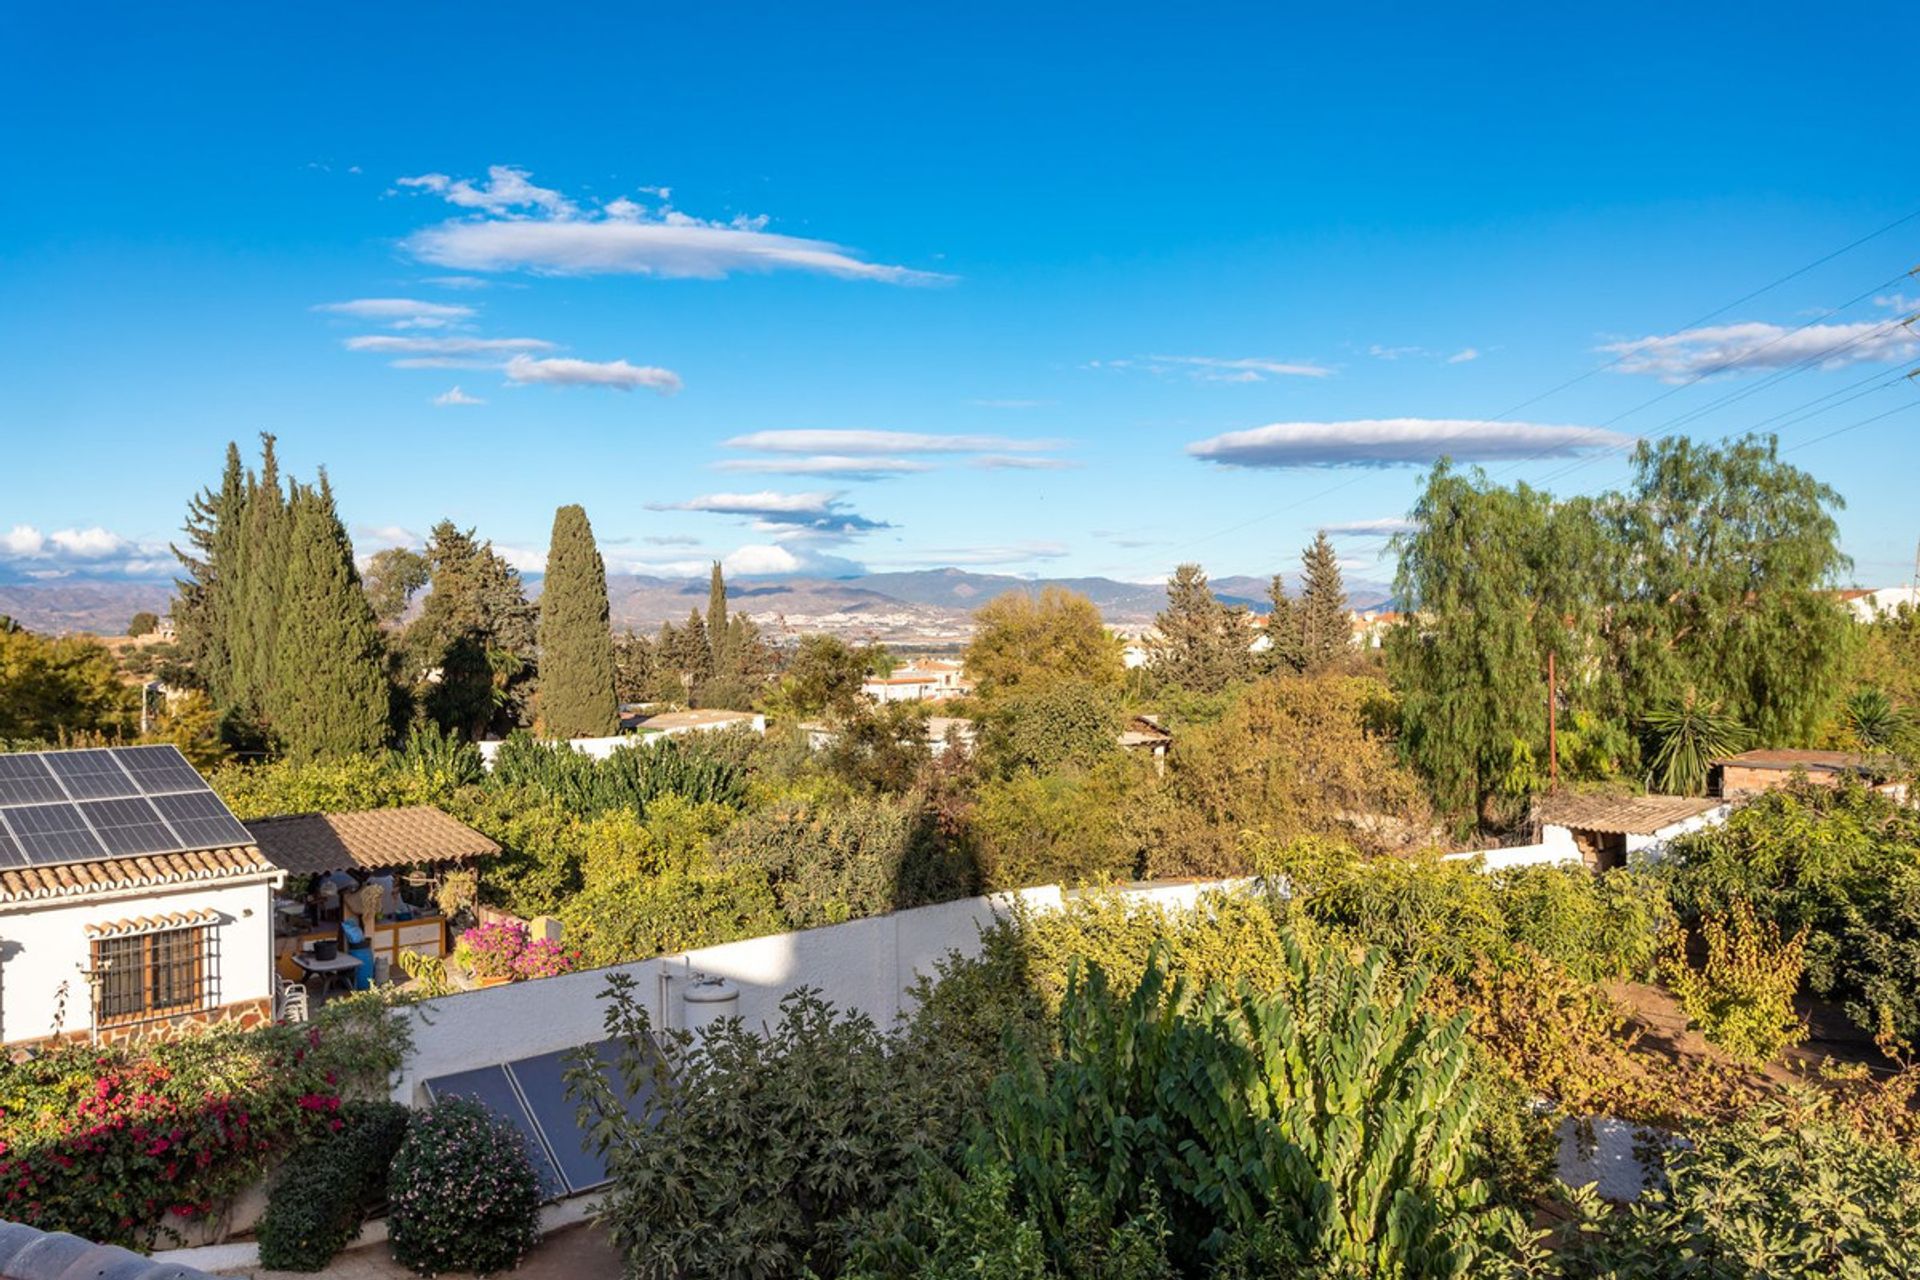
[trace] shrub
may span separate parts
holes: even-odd
[[[456,960],[480,980],[509,979],[516,976],[516,961],[528,946],[529,938],[527,926],[516,921],[495,921],[465,930],[458,939],[455,950]]]
[[[513,1269],[539,1240],[540,1185],[519,1135],[477,1103],[452,1097],[416,1115],[393,1162],[389,1185],[389,1243],[395,1259],[425,1276],[450,1271],[471,1271],[482,1275]]]
[[[411,1112],[399,1103],[368,1101],[343,1105],[335,1129],[305,1143],[286,1162],[274,1183],[266,1211],[257,1228],[261,1264],[269,1269],[310,1272],[323,1270],[333,1257],[359,1234],[361,1223],[386,1200],[390,1167],[405,1136]]]
[[[951,1075],[904,1056],[902,1044],[862,1015],[839,1015],[809,990],[786,997],[778,1023],[764,1036],[730,1019],[710,1028],[697,1044],[682,1040],[672,1076],[656,1078],[649,1021],[628,980],[618,976],[610,987],[609,1028],[626,1043],[625,1086],[651,1084],[657,1089],[647,1115],[635,1120],[598,1070],[572,1077],[603,1147],[613,1181],[601,1217],[626,1259],[629,1274],[655,1280],[744,1280],[749,1277],[837,1273],[850,1230],[912,1183],[919,1159],[945,1150],[967,1099],[951,1087]]]
[[[1011,1179],[1014,1206],[1037,1231],[1051,1266],[1072,1275],[1087,1242],[1143,1231],[1159,1243],[1176,1274],[1203,1274],[1237,1246],[1253,1255],[1249,1270],[1271,1274],[1439,1276],[1470,1274],[1528,1235],[1515,1214],[1490,1209],[1486,1190],[1466,1174],[1480,1098],[1469,1077],[1465,1019],[1440,1022],[1417,1012],[1424,976],[1402,989],[1387,981],[1383,954],[1355,962],[1337,948],[1305,948],[1288,940],[1282,948],[1282,981],[1270,995],[1216,985],[1196,994],[1151,962],[1128,994],[1095,968],[1070,988],[1057,1018],[1058,1057],[1022,1050],[988,1096],[986,1128],[969,1152],[963,1176],[971,1180]],[[926,1263],[908,1251],[895,1275],[916,1275]],[[991,1224],[972,1245],[989,1251],[1002,1229]]]
[[[984,879],[989,889],[1010,889],[1057,883],[1066,885],[1111,884],[1136,878],[1142,872],[1148,835],[1139,819],[1139,803],[1146,787],[1136,760],[1114,758],[1094,769],[1040,774],[1026,769],[982,785],[972,821]]]
[[[831,805],[791,799],[740,820],[713,843],[714,861],[722,871],[751,869],[762,873],[790,927],[809,928],[879,914],[966,892],[966,885],[956,877],[927,874],[928,869],[945,866],[946,854],[918,800],[853,795]]]
[[[1567,1274],[1580,1280],[1680,1280],[1684,1277],[1841,1276],[1869,1280],[1899,1280],[1912,1275],[1913,1241],[1920,1236],[1920,1165],[1891,1147],[1864,1140],[1834,1122],[1821,1105],[1803,1097],[1767,1105],[1737,1122],[1692,1134],[1690,1143],[1666,1150],[1664,1177],[1638,1206],[1589,1223],[1566,1254]]]
[[[406,1051],[406,1028],[376,995],[328,1002],[309,1024],[244,1031],[223,1026],[173,1040],[107,1047],[72,1045],[0,1067],[0,1179],[6,1217],[46,1230],[61,1230],[109,1243],[151,1248],[169,1209],[192,1218],[212,1218],[261,1175],[275,1155],[332,1125],[344,1093],[381,1090]]]
[[[579,958],[578,952],[567,949],[553,939],[541,938],[530,942],[512,961],[512,975],[517,980],[523,980],[558,976],[572,971]]]
[[[1737,900],[1724,917],[1710,916],[1700,924],[1706,951],[1704,967],[1697,970],[1687,963],[1684,938],[1677,942],[1669,963],[1668,981],[1693,1023],[1737,1060],[1754,1065],[1764,1064],[1804,1037],[1806,1029],[1792,1006],[1804,969],[1806,927],[1789,940],[1783,940],[1778,925],[1758,920],[1751,905]]]

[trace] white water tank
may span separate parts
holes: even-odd
[[[738,1016],[739,988],[727,978],[702,975],[689,981],[682,993],[683,1010],[682,1025],[698,1041],[704,1039],[707,1029],[720,1020]]]

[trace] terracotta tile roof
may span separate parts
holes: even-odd
[[[1810,772],[1825,771],[1872,771],[1869,758],[1854,752],[1802,749],[1759,749],[1713,760],[1711,764],[1763,769],[1791,770],[1802,767]]]
[[[161,915],[137,917],[85,925],[85,932],[91,937],[99,938],[126,936],[215,923],[220,919],[220,913],[210,909],[175,912]]]
[[[1564,795],[1541,798],[1536,807],[1536,817],[1539,822],[1583,830],[1617,834],[1648,835],[1721,807],[1725,802],[1720,799],[1655,795]]]
[[[0,904],[82,896],[89,893],[128,888],[162,887],[270,873],[277,869],[252,845],[198,851],[161,854],[0,871]]]
[[[431,805],[333,814],[305,814],[257,820],[247,824],[261,851],[272,864],[293,874],[308,875],[355,868],[373,870],[462,861],[499,854],[501,846]]]

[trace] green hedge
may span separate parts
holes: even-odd
[[[385,1201],[390,1168],[408,1130],[409,1109],[393,1102],[355,1102],[343,1107],[336,1129],[300,1147],[287,1162],[275,1184],[257,1232],[262,1266],[275,1270],[311,1272],[323,1270],[335,1255],[358,1236],[362,1222]]]

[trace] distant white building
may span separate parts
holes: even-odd
[[[1896,587],[1865,589],[1855,588],[1842,591],[1839,595],[1858,621],[1867,624],[1884,615],[1892,614],[1902,607],[1920,609],[1920,591],[1913,587]]]
[[[895,668],[889,675],[869,677],[862,685],[862,692],[873,701],[884,704],[911,701],[941,701],[964,696],[972,691],[972,683],[965,679],[963,663],[941,660],[922,660]]]

